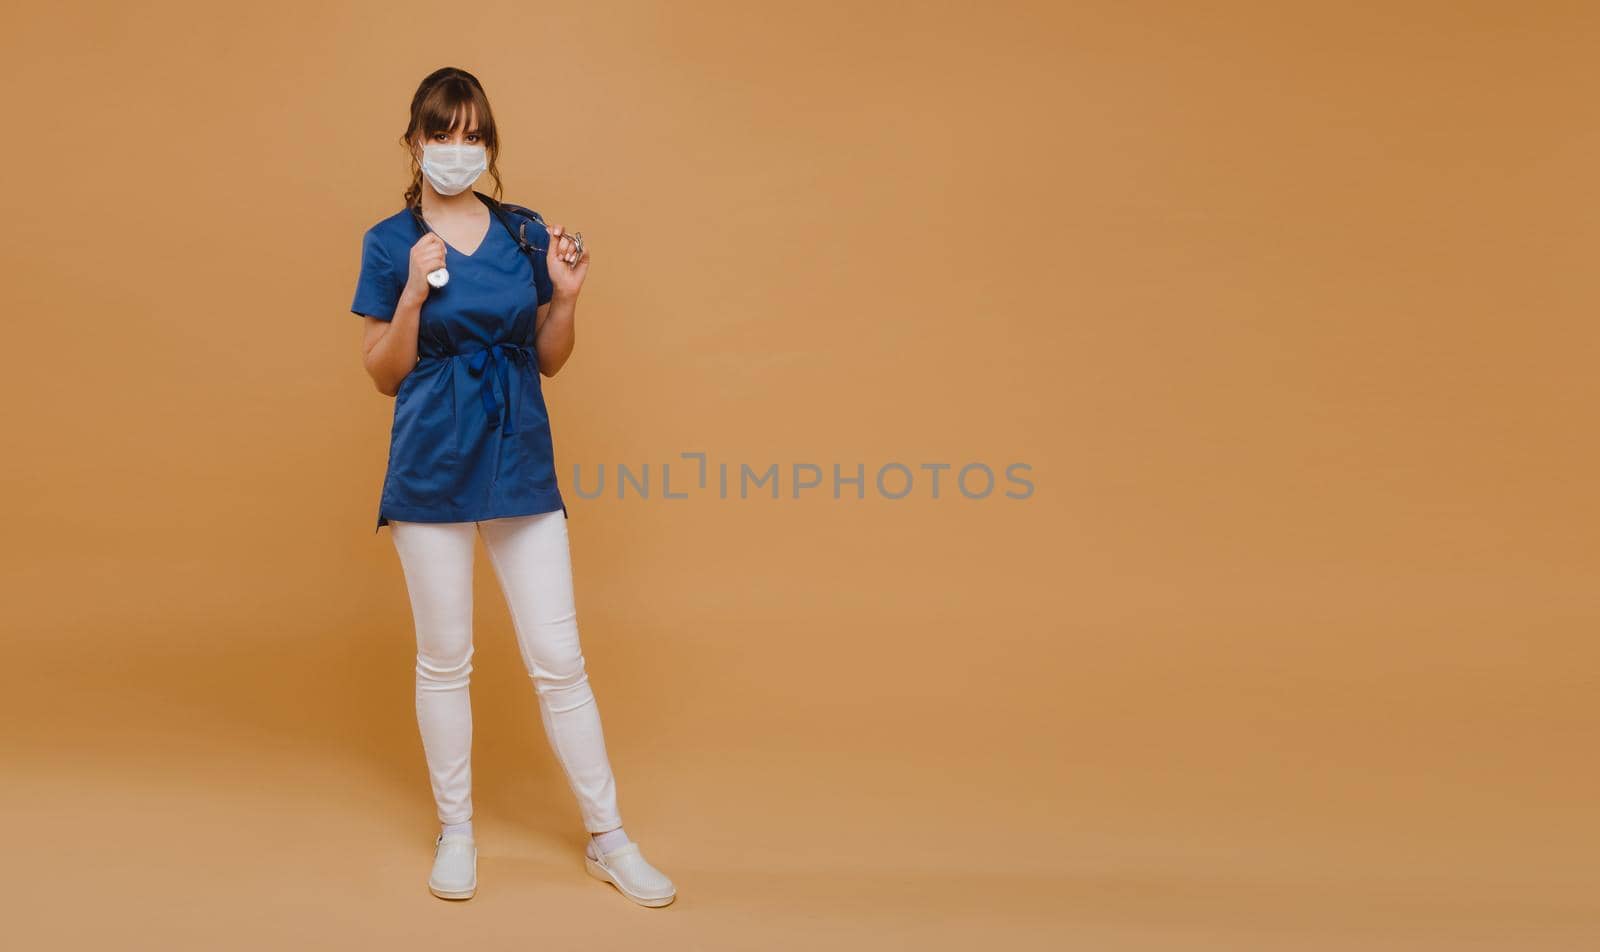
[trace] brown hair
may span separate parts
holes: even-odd
[[[436,133],[453,131],[456,126],[467,122],[473,115],[477,116],[480,137],[486,149],[487,171],[494,181],[493,197],[498,203],[503,190],[496,163],[499,143],[496,125],[481,83],[470,72],[454,67],[443,67],[424,78],[413,96],[408,126],[400,141],[411,157],[411,182],[403,197],[408,208],[416,206],[422,193],[422,171],[415,151],[418,136],[426,143]]]

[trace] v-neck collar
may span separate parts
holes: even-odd
[[[434,234],[438,235],[448,250],[456,253],[459,257],[468,258],[473,258],[483,249],[490,239],[497,224],[493,210],[489,208],[484,195],[474,189],[473,193],[485,207],[488,220],[488,226],[477,244],[471,252],[465,252],[457,248],[442,236],[429,223],[428,227]]]

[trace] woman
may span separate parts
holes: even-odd
[[[388,461],[376,526],[389,525],[405,576],[417,640],[415,708],[440,823],[428,887],[439,898],[470,899],[477,885],[470,788],[473,533],[482,534],[508,604],[523,660],[534,685],[546,734],[576,796],[587,831],[586,869],[638,903],[661,907],[676,898],[673,882],[651,865],[624,832],[595,697],[588,682],[576,621],[565,507],[558,487],[540,373],[553,377],[573,350],[575,307],[591,259],[579,235],[569,235],[525,207],[499,203],[498,134],[483,88],[475,76],[449,67],[426,77],[413,97],[404,143],[412,156],[412,183],[405,193],[406,207],[367,229],[352,312],[364,316],[363,364],[381,392],[396,398]],[[485,169],[495,178],[495,199],[469,188]]]

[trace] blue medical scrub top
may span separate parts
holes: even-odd
[[[417,364],[403,379],[396,393],[387,467],[374,532],[392,519],[421,522],[462,522],[566,510],[555,473],[552,438],[533,341],[537,307],[550,300],[553,290],[542,253],[526,254],[491,211],[489,228],[480,245],[469,256],[446,243],[447,285],[431,289],[420,311]],[[371,226],[364,234],[360,270],[351,312],[391,321],[409,274],[410,250],[421,236],[411,210],[403,209]],[[548,247],[548,231],[518,205],[502,204],[514,230],[526,220],[526,241],[540,249]]]

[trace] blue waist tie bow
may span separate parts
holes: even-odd
[[[512,363],[526,364],[537,369],[537,354],[532,348],[511,342],[502,341],[467,355],[467,367],[470,375],[481,379],[480,394],[490,426],[501,425],[503,435],[513,435],[516,431],[512,420],[510,379]],[[496,376],[500,381],[500,388],[505,402],[503,422],[500,405],[496,398],[494,383]]]

